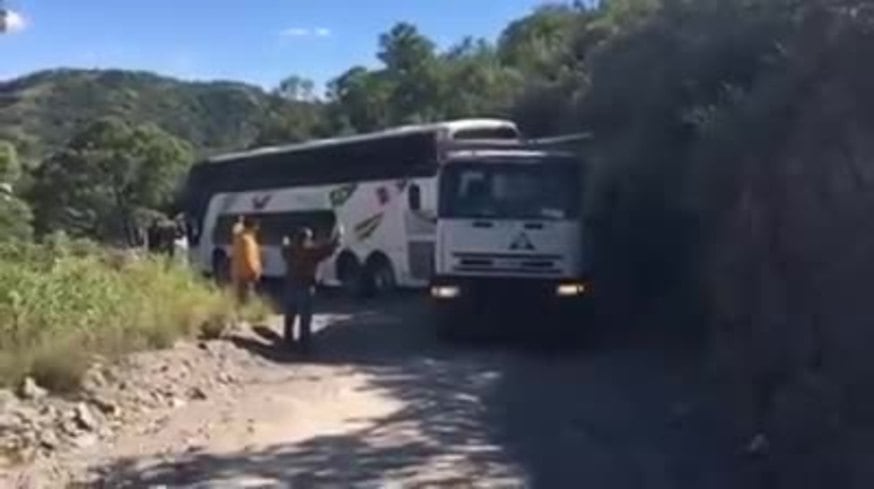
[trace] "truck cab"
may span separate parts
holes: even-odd
[[[438,176],[438,205],[434,273],[430,290],[433,303],[438,309],[444,326],[465,327],[465,317],[492,309],[508,310],[514,307],[529,310],[572,308],[585,300],[590,291],[587,240],[580,220],[584,166],[579,157],[571,153],[508,147],[503,148],[469,149],[448,152]]]

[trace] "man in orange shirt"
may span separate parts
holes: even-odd
[[[260,248],[257,237],[258,225],[254,218],[246,216],[241,219],[241,226],[235,226],[232,246],[231,269],[232,279],[239,303],[243,304],[248,301],[261,277],[262,273],[262,266]]]

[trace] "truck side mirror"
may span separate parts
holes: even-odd
[[[417,211],[421,209],[421,190],[419,186],[415,184],[411,184],[408,190],[408,203],[410,210]]]

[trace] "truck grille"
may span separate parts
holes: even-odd
[[[453,268],[455,272],[480,273],[510,273],[537,276],[548,276],[560,274],[560,267],[561,255],[529,254],[510,254],[472,253],[453,253]]]

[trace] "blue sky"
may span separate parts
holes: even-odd
[[[0,36],[0,80],[41,69],[59,67],[143,69],[188,79],[229,79],[247,81],[270,88],[286,75],[297,74],[310,78],[321,84],[355,64],[374,65],[378,35],[400,20],[412,22],[443,48],[467,35],[494,38],[508,22],[529,12],[545,0],[71,0],[5,0],[8,7],[21,13],[26,25],[16,32]]]

